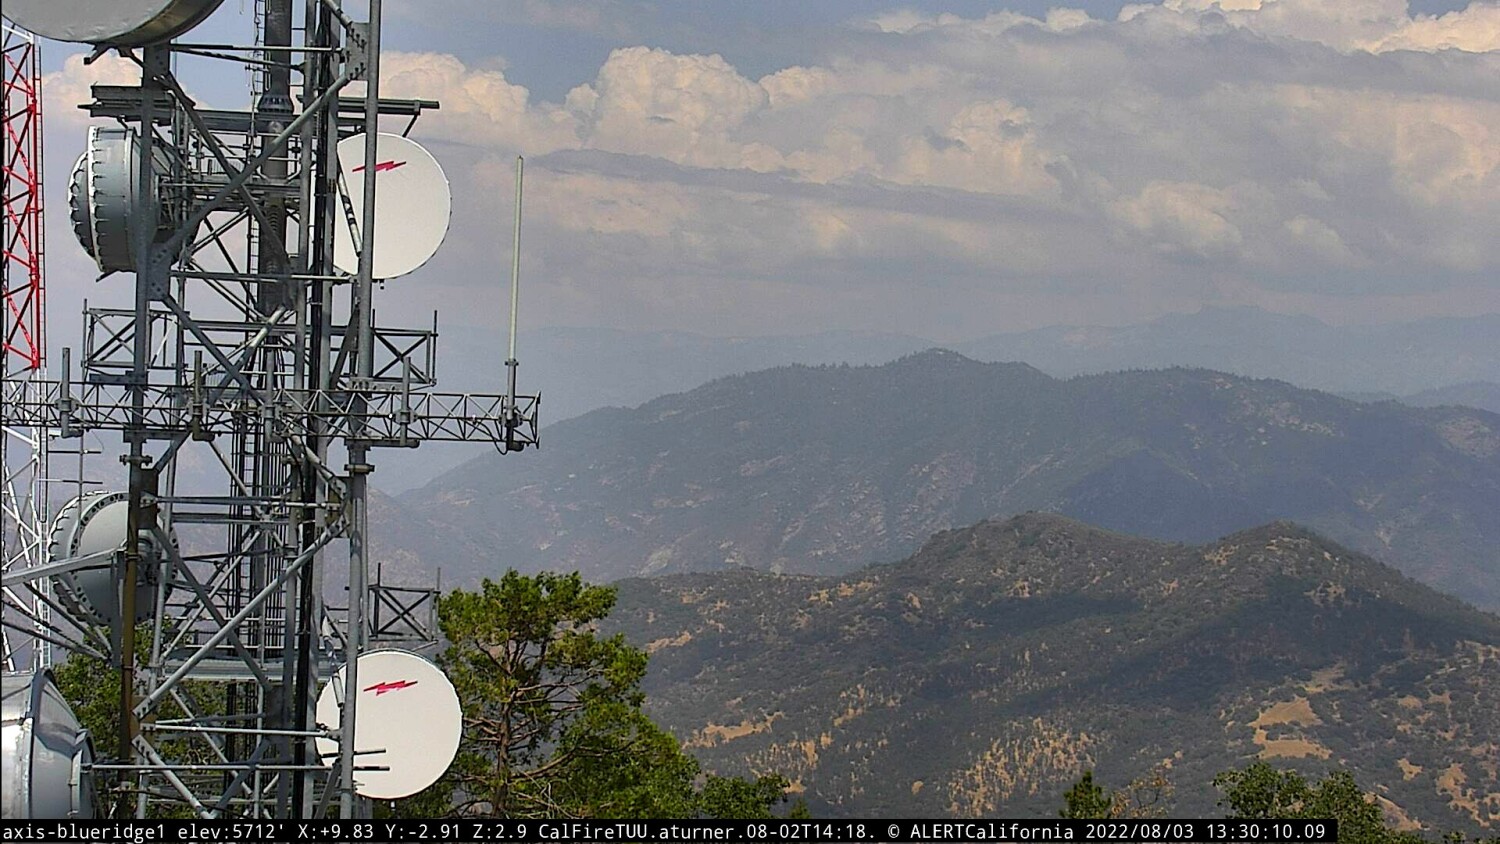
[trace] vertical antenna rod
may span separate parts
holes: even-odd
[[[364,105],[363,199],[357,283],[352,297],[351,320],[357,331],[353,406],[360,418],[350,429],[352,435],[348,441],[348,483],[351,524],[349,531],[349,574],[344,687],[341,712],[339,818],[348,819],[363,814],[355,790],[354,768],[355,764],[358,686],[358,657],[365,647],[368,558],[368,475],[372,468],[368,461],[369,448],[363,423],[373,371],[373,292],[374,254],[376,239],[376,198],[378,165],[379,89],[382,0],[369,0],[366,40],[366,97]]]
[[[47,567],[46,507],[31,508],[39,526],[23,533],[30,556],[17,558],[15,442],[0,446],[8,464],[0,499],[4,626],[0,662],[16,661],[14,617],[27,617],[61,647],[104,658],[119,667],[122,681],[102,684],[120,709],[117,747],[77,779],[80,794],[90,778],[110,787],[119,814],[146,817],[189,809],[200,818],[370,817],[370,798],[360,794],[364,772],[382,767],[355,743],[364,687],[378,679],[357,661],[370,647],[397,643],[381,632],[372,583],[368,482],[373,449],[428,441],[487,442],[503,453],[536,444],[538,397],[496,389],[484,394],[435,392],[436,331],[388,329],[420,341],[394,348],[376,330],[372,295],[382,270],[374,264],[378,119],[436,107],[427,101],[379,98],[381,0],[253,0],[262,34],[250,46],[171,43],[197,20],[162,20],[156,3],[25,3],[5,3],[5,61],[19,50],[8,16],[25,12],[67,36],[80,18],[91,35],[123,18],[148,17],[118,40],[85,41],[100,52],[141,46],[142,83],[91,98],[90,114],[124,124],[84,162],[113,166],[106,196],[83,185],[73,198],[79,210],[134,208],[110,230],[105,251],[92,231],[83,244],[95,261],[134,275],[134,308],[84,308],[86,341],[80,356],[63,351],[61,382],[46,381],[29,351],[45,349],[40,330],[17,330],[28,309],[16,239],[7,240],[0,307],[1,428],[71,438],[116,432],[128,450],[129,490],[113,499],[124,507],[124,559],[100,573],[120,591],[118,610],[101,619],[73,579]],[[208,118],[181,88],[177,59],[196,69],[211,61],[249,67],[260,95],[247,110],[217,110]],[[14,72],[0,80],[6,99],[4,182],[17,189],[20,111],[11,99],[39,88],[14,84]],[[343,620],[322,603],[337,540],[347,540],[350,604]],[[202,480],[178,487],[172,476],[185,457],[209,467],[228,494]],[[368,135],[362,155],[349,152],[349,186],[342,186],[338,144],[362,127]],[[38,594],[52,618],[9,586],[17,572],[27,585],[57,585],[59,598]],[[319,688],[343,708],[337,729],[317,724]],[[195,552],[185,560],[172,537],[172,523],[193,522]],[[27,192],[4,191],[8,235],[26,231],[12,214]],[[173,0],[172,7],[210,12],[219,0]],[[220,313],[225,305],[241,319],[204,321],[194,313]],[[334,259],[352,230],[353,263]],[[364,184],[364,208],[352,211],[355,182]],[[363,94],[339,95],[356,79],[367,82]],[[367,22],[352,19],[344,7],[370,9]],[[78,455],[78,498],[85,494],[81,444]],[[207,745],[176,740],[192,732],[213,740]],[[342,661],[344,680],[330,682]]]
[[[510,324],[508,357],[505,364],[508,369],[508,387],[505,425],[507,450],[516,448],[514,432],[519,422],[516,407],[518,361],[516,354],[519,295],[520,250],[523,186],[523,157],[518,155],[516,161],[516,184],[513,247]]]

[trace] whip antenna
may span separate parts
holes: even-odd
[[[516,177],[511,296],[508,357],[504,364],[508,370],[508,386],[505,422],[506,436],[506,448],[510,450],[516,447],[514,432],[519,423],[516,404],[518,360],[516,351],[520,272],[520,250],[523,188],[523,157],[518,155],[516,161]]]

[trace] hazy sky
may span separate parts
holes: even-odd
[[[1209,305],[1248,304],[1345,323],[1500,311],[1500,2],[1406,4],[1400,0],[1173,0],[1157,4],[785,2],[570,2],[566,0],[387,0],[384,93],[442,100],[412,133],[442,160],[455,190],[455,222],[442,252],[420,272],[388,284],[387,307],[442,308],[446,322],[501,325],[505,308],[513,156],[528,156],[524,315],[526,324],[686,330],[717,335],[860,329],[906,332],[944,341],[1057,323],[1126,323]],[[52,312],[73,312],[82,293],[106,301],[125,289],[117,278],[96,284],[66,225],[65,173],[82,145],[84,118],[73,109],[92,78],[130,75],[109,60],[85,69],[71,46],[46,44]],[[249,2],[229,0],[193,40],[249,39]],[[243,106],[242,74],[188,80],[213,105]],[[76,318],[53,329],[76,335]]]

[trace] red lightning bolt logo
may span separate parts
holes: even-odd
[[[387,692],[394,691],[410,687],[416,685],[418,681],[412,680],[401,680],[399,681],[378,683],[363,690],[367,692],[374,691],[377,697]]]
[[[405,165],[406,161],[387,160],[387,161],[378,162],[375,166],[376,172],[381,172],[393,170]],[[357,173],[366,169],[364,165],[354,168],[352,172]]]

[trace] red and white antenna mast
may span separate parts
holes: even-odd
[[[3,29],[3,163],[3,331],[3,394],[6,408],[15,408],[41,390],[46,376],[43,197],[42,190],[42,121],[38,39],[5,19]],[[48,429],[17,425],[7,418],[0,441],[0,466],[3,470],[0,506],[4,516],[0,568],[7,572],[42,564],[46,553],[48,508],[46,480]],[[48,609],[44,594],[6,595],[8,607],[31,608],[32,619],[6,617],[0,629],[0,665],[12,670],[49,663],[49,650],[44,640],[19,632],[26,627],[45,628]],[[7,585],[4,590],[20,589],[39,590],[38,586],[14,587]]]

